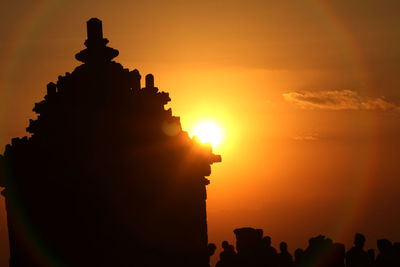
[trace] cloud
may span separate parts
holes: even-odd
[[[299,141],[314,141],[319,140],[319,137],[317,133],[312,133],[314,134],[298,135],[293,137],[294,140]]]
[[[282,94],[285,100],[304,109],[313,109],[336,110],[368,110],[373,111],[377,110],[384,111],[393,111],[400,112],[400,106],[387,101],[384,97],[370,98],[361,97],[357,92],[350,90],[334,90],[330,91],[317,91],[313,92],[309,91],[301,92],[291,92]]]

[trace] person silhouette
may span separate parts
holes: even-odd
[[[394,259],[393,259],[395,266],[400,266],[400,242],[394,242],[393,245],[393,253]]]
[[[228,243],[230,242],[227,241],[223,241],[222,244],[223,251],[220,254],[220,260],[217,262],[216,267],[227,267],[236,266],[236,254],[234,248],[234,246]]]
[[[377,240],[377,247],[379,252],[376,258],[376,263],[375,261],[376,266],[383,267],[394,267],[399,265],[395,265],[394,260],[395,255],[394,254],[394,249],[392,244],[388,239],[384,238],[382,239]]]
[[[209,243],[207,246],[207,253],[209,257],[213,256],[216,250],[216,245],[213,243]]]
[[[344,244],[338,243],[333,243],[330,249],[331,251],[331,266],[336,267],[344,267],[345,265],[345,261],[344,263],[346,253]]]
[[[369,249],[367,250],[368,258],[368,267],[372,267],[376,265],[374,265],[375,263],[375,253],[374,249]]]
[[[363,267],[368,266],[368,255],[366,251],[363,248],[366,240],[364,235],[357,233],[355,234],[354,243],[354,247],[351,248],[346,254],[346,266],[349,267]]]
[[[295,250],[294,255],[295,259],[294,264],[295,267],[301,267],[305,266],[304,259],[304,250],[300,248],[299,248]]]
[[[292,259],[292,255],[288,252],[287,247],[287,243],[285,242],[281,242],[280,245],[280,252],[281,253],[277,254],[277,266],[284,267],[288,267],[292,266],[293,262]]]
[[[206,252],[208,257],[208,266],[210,266],[210,257],[214,255],[216,250],[216,245],[213,243],[209,243],[207,246]]]
[[[262,238],[262,245],[263,259],[265,266],[275,266],[276,260],[277,252],[275,248],[271,246],[271,238],[270,236],[266,236]]]

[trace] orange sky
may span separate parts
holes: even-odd
[[[103,19],[104,35],[121,54],[115,59],[129,69],[137,68],[143,76],[153,72],[159,89],[170,92],[172,112],[180,117],[185,130],[198,120],[211,119],[218,121],[224,129],[226,138],[217,150],[224,162],[214,165],[208,192],[209,241],[220,243],[222,239],[234,240],[232,229],[243,226],[260,227],[271,236],[274,244],[286,239],[291,251],[298,246],[305,247],[309,237],[322,233],[348,245],[355,230],[367,235],[367,245],[375,247],[375,239],[384,237],[400,241],[398,207],[400,196],[400,167],[398,163],[400,152],[400,81],[399,76],[400,47],[399,43],[400,1],[338,1],[316,0],[292,1],[241,0],[235,1],[219,0],[185,1],[181,0],[113,1],[91,1],[18,0],[3,2],[0,11],[0,146],[4,148],[12,136],[23,136],[29,118],[35,117],[31,110],[35,102],[43,99],[47,82],[57,80],[58,75],[70,72],[79,64],[74,58],[75,53],[83,49],[83,43],[86,38],[85,21],[92,17]],[[5,225],[5,210],[0,204],[0,259],[4,259],[8,249]]]

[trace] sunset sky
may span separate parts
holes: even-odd
[[[265,234],[271,235],[274,247],[285,239],[291,252],[298,247],[305,248],[309,237],[324,234],[349,247],[355,231],[366,234],[368,247],[375,247],[376,239],[386,237],[400,242],[400,66],[400,0],[375,1],[321,0],[284,1],[250,0],[187,0],[105,1],[1,0],[0,17],[0,154],[12,137],[24,136],[29,118],[35,118],[32,108],[45,94],[47,82],[57,82],[57,77],[73,70],[79,63],[73,55],[83,49],[86,36],[86,20],[98,16],[103,22],[104,37],[110,40],[109,46],[119,50],[120,54],[115,60],[131,70],[137,68],[143,77],[149,73],[154,74],[156,86],[170,93],[173,115],[181,117],[183,129],[190,131],[198,121],[211,120],[223,129],[223,140],[214,152],[222,155],[222,162],[212,166],[211,183],[208,187],[208,214],[209,240],[219,246],[222,240],[234,241],[233,228],[250,226],[264,229]],[[0,199],[0,265],[8,260],[8,240],[5,222],[4,197]]]

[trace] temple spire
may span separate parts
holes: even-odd
[[[92,41],[101,40],[103,39],[102,23],[101,20],[100,20],[96,18],[92,18],[86,23],[87,25],[87,36],[88,40],[94,40]]]
[[[118,50],[105,46],[109,41],[105,38],[103,38],[102,21],[97,18],[92,18],[86,22],[87,27],[87,39],[84,44],[88,48],[81,51],[75,55],[76,59],[85,63],[94,62],[106,61],[110,61],[119,54]]]
[[[147,74],[145,77],[145,88],[150,91],[154,93],[157,93],[158,92],[158,88],[154,86],[154,76],[151,74]]]

